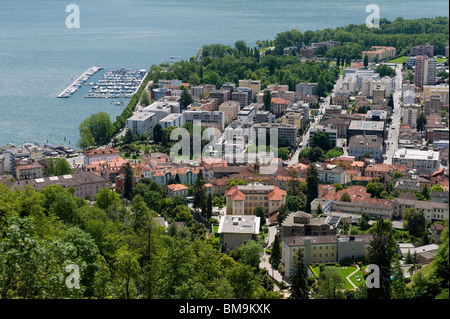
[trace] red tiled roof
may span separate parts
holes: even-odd
[[[166,186],[173,191],[177,191],[186,190],[188,189],[188,187],[182,184],[171,184]]]

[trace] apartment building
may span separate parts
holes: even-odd
[[[398,164],[406,166],[407,168],[421,170],[419,171],[427,172],[431,173],[435,171],[439,168],[439,162],[440,160],[439,155],[439,151],[427,150],[429,151],[414,149],[403,148],[394,150],[393,158],[392,160],[393,164]]]
[[[426,56],[416,56],[415,63],[414,80],[414,84],[421,88],[425,85],[436,85],[437,63],[436,59],[430,59]]]
[[[278,135],[278,140],[286,144],[291,146],[295,146],[297,142],[297,138],[298,130],[297,126],[289,124],[277,123],[258,123],[254,125],[254,129],[256,130],[258,138],[264,139],[268,134],[277,133]]]
[[[440,85],[424,85],[423,88],[422,99],[425,100],[431,98],[431,96],[439,96],[440,99],[444,106],[449,104],[449,85],[442,84]]]
[[[84,151],[84,165],[90,165],[92,162],[103,161],[109,162],[120,156],[120,151],[116,149],[110,148],[106,148],[108,149],[104,149],[88,150]]]
[[[392,47],[376,46],[372,46],[370,51],[364,51],[363,50],[362,55],[363,60],[367,54],[369,60],[373,61],[375,60],[382,61],[387,59],[394,58],[396,54],[396,48]]]
[[[421,106],[418,104],[405,104],[402,109],[402,112],[403,124],[409,125],[415,128],[417,124],[417,118],[420,114],[421,110]]]
[[[344,185],[345,183],[345,177],[344,170],[343,168],[336,165],[329,164],[321,165],[316,163],[315,165],[318,172],[318,176],[319,182],[332,184],[334,183],[338,183]]]
[[[138,112],[126,120],[126,127],[134,134],[140,135],[145,134],[149,135],[152,134],[154,128],[157,123],[157,117],[155,113],[149,112]]]
[[[225,121],[224,112],[220,111],[210,111],[212,112],[204,111],[183,111],[183,114],[185,123],[191,123],[195,124],[195,122],[199,121],[203,127],[215,127],[223,131],[225,125]]]
[[[285,110],[290,107],[292,106],[292,102],[289,101],[285,99],[279,98],[272,98],[271,101],[271,111],[277,118],[282,116],[283,115]]]
[[[242,88],[240,87],[250,88],[253,95],[253,96],[257,94],[261,91],[261,81],[259,80],[254,80],[248,79],[246,80],[239,80],[239,87]]]
[[[296,85],[296,93],[301,97],[308,95],[316,95],[317,93],[318,83],[309,83],[303,82]]]
[[[173,113],[175,114],[171,114],[165,117],[159,121],[159,123],[163,129],[165,129],[171,126],[177,127],[180,128],[185,124],[184,117],[182,113]]]
[[[411,47],[410,52],[410,56],[424,56],[433,57],[434,55],[434,46],[432,45],[417,45],[419,46],[415,46]]]
[[[380,161],[382,159],[383,149],[383,140],[379,136],[367,135],[356,135],[351,137],[348,146],[348,155],[353,156],[357,158],[360,156],[364,156],[367,154],[371,154],[367,157]]]

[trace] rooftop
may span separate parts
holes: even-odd
[[[220,222],[219,227],[217,233],[226,233],[249,234],[259,234],[260,219],[261,218],[253,215],[225,215],[227,216],[222,216]]]

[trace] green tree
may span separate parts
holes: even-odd
[[[149,105],[150,105],[150,99],[149,92],[147,90],[143,90],[142,94],[141,95],[140,100],[139,102],[141,106],[145,107]]]
[[[128,246],[123,246],[115,252],[115,259],[114,264],[115,268],[115,272],[119,279],[123,281],[125,291],[125,295],[126,299],[131,299],[131,289],[130,285],[137,279],[141,271],[141,267],[138,261],[139,255],[130,250]]]
[[[72,174],[72,168],[71,166],[66,159],[62,158],[58,158],[56,159],[48,159],[47,161],[47,165],[44,170],[44,175],[49,175],[58,176]]]
[[[266,220],[264,211],[264,207],[260,205],[257,205],[254,212],[255,216],[260,217],[260,227],[264,226],[266,224]]]
[[[206,211],[205,218],[209,220],[212,216],[213,208],[212,200],[212,196],[211,193],[209,193],[206,200]]]
[[[307,213],[311,213],[311,202],[318,197],[318,187],[319,183],[318,176],[318,172],[316,168],[312,165],[310,165],[307,171],[306,184],[307,182],[307,192],[306,194],[307,198],[306,209],[305,209]]]
[[[294,257],[294,261],[293,268],[290,274],[291,285],[289,291],[290,289],[290,299],[309,299],[309,290],[307,284],[307,269],[304,261],[304,257],[303,250],[299,248],[296,253]]]
[[[269,262],[271,265],[273,269],[277,269],[280,264],[282,256],[281,242],[280,237],[280,233],[276,233],[274,241],[272,245],[272,250],[271,254],[269,258]]]
[[[416,123],[416,127],[417,131],[423,131],[425,130],[425,126],[427,122],[426,120],[426,116],[424,112],[421,112],[419,116],[417,118]]]
[[[162,138],[163,134],[162,127],[159,123],[157,123],[154,128],[153,131],[153,139],[156,144],[158,144],[162,142]]]
[[[180,99],[180,105],[182,109],[184,109],[191,104],[192,104],[193,100],[192,96],[186,91],[188,90],[183,90]]]
[[[414,208],[408,208],[403,211],[404,226],[407,231],[408,230],[409,234],[412,236],[419,238],[423,236],[423,234],[426,230],[426,221],[423,212],[419,211]]]
[[[431,186],[430,192],[444,192],[444,190],[440,184],[435,184],[432,188]]]
[[[367,53],[364,57],[364,67],[367,68],[368,67],[369,59],[368,61],[368,57]]]
[[[379,276],[380,288],[374,289],[368,289],[368,299],[391,299],[391,294],[390,279],[392,271],[392,263],[397,249],[394,237],[395,231],[392,226],[392,222],[390,220],[381,218],[372,227],[370,231],[373,237],[368,248],[368,263],[377,265],[379,268]]]
[[[133,188],[134,180],[134,174],[133,169],[130,163],[128,162],[124,164],[125,173],[124,171],[123,193],[123,197],[131,201]]]
[[[264,110],[266,111],[270,111],[271,109],[271,103],[272,95],[270,90],[265,90],[264,93],[263,98],[264,106]]]
[[[324,299],[343,299],[345,295],[341,292],[344,281],[339,272],[336,268],[326,266],[320,273],[316,290],[315,298]]]
[[[340,201],[349,202],[351,202],[351,198],[349,194],[347,193],[349,192],[345,192],[341,195],[340,200]]]
[[[113,132],[113,128],[111,120],[109,115],[105,112],[99,112],[92,115],[83,121],[79,126],[79,130],[81,138],[79,142],[80,147],[87,148],[85,147],[93,146],[92,139],[93,139],[95,144],[99,145],[108,142],[111,137]]]
[[[327,152],[335,147],[335,143],[330,140],[329,133],[327,132],[319,131],[321,132],[316,132],[313,136],[311,140],[310,146],[314,148],[318,147],[324,151],[322,152]]]

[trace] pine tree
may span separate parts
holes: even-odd
[[[306,209],[305,209],[307,213],[311,213],[311,202],[318,197],[318,184],[319,186],[318,174],[317,169],[311,164],[307,171],[307,180],[306,178],[307,186],[307,200]]]
[[[131,200],[133,187],[133,182],[134,176],[133,169],[130,163],[128,162],[124,164],[125,172],[124,176],[123,193],[123,197],[129,200]]]
[[[304,257],[302,249],[297,249],[297,252],[294,258],[294,262],[293,269],[290,276],[291,283],[290,292],[291,293],[290,298],[293,299],[308,299],[309,297],[308,289],[307,284],[307,271],[306,266],[304,262]]]
[[[278,232],[277,235],[276,235],[273,243],[272,252],[269,258],[269,262],[271,265],[273,269],[277,269],[281,261],[281,246],[280,235]]]

